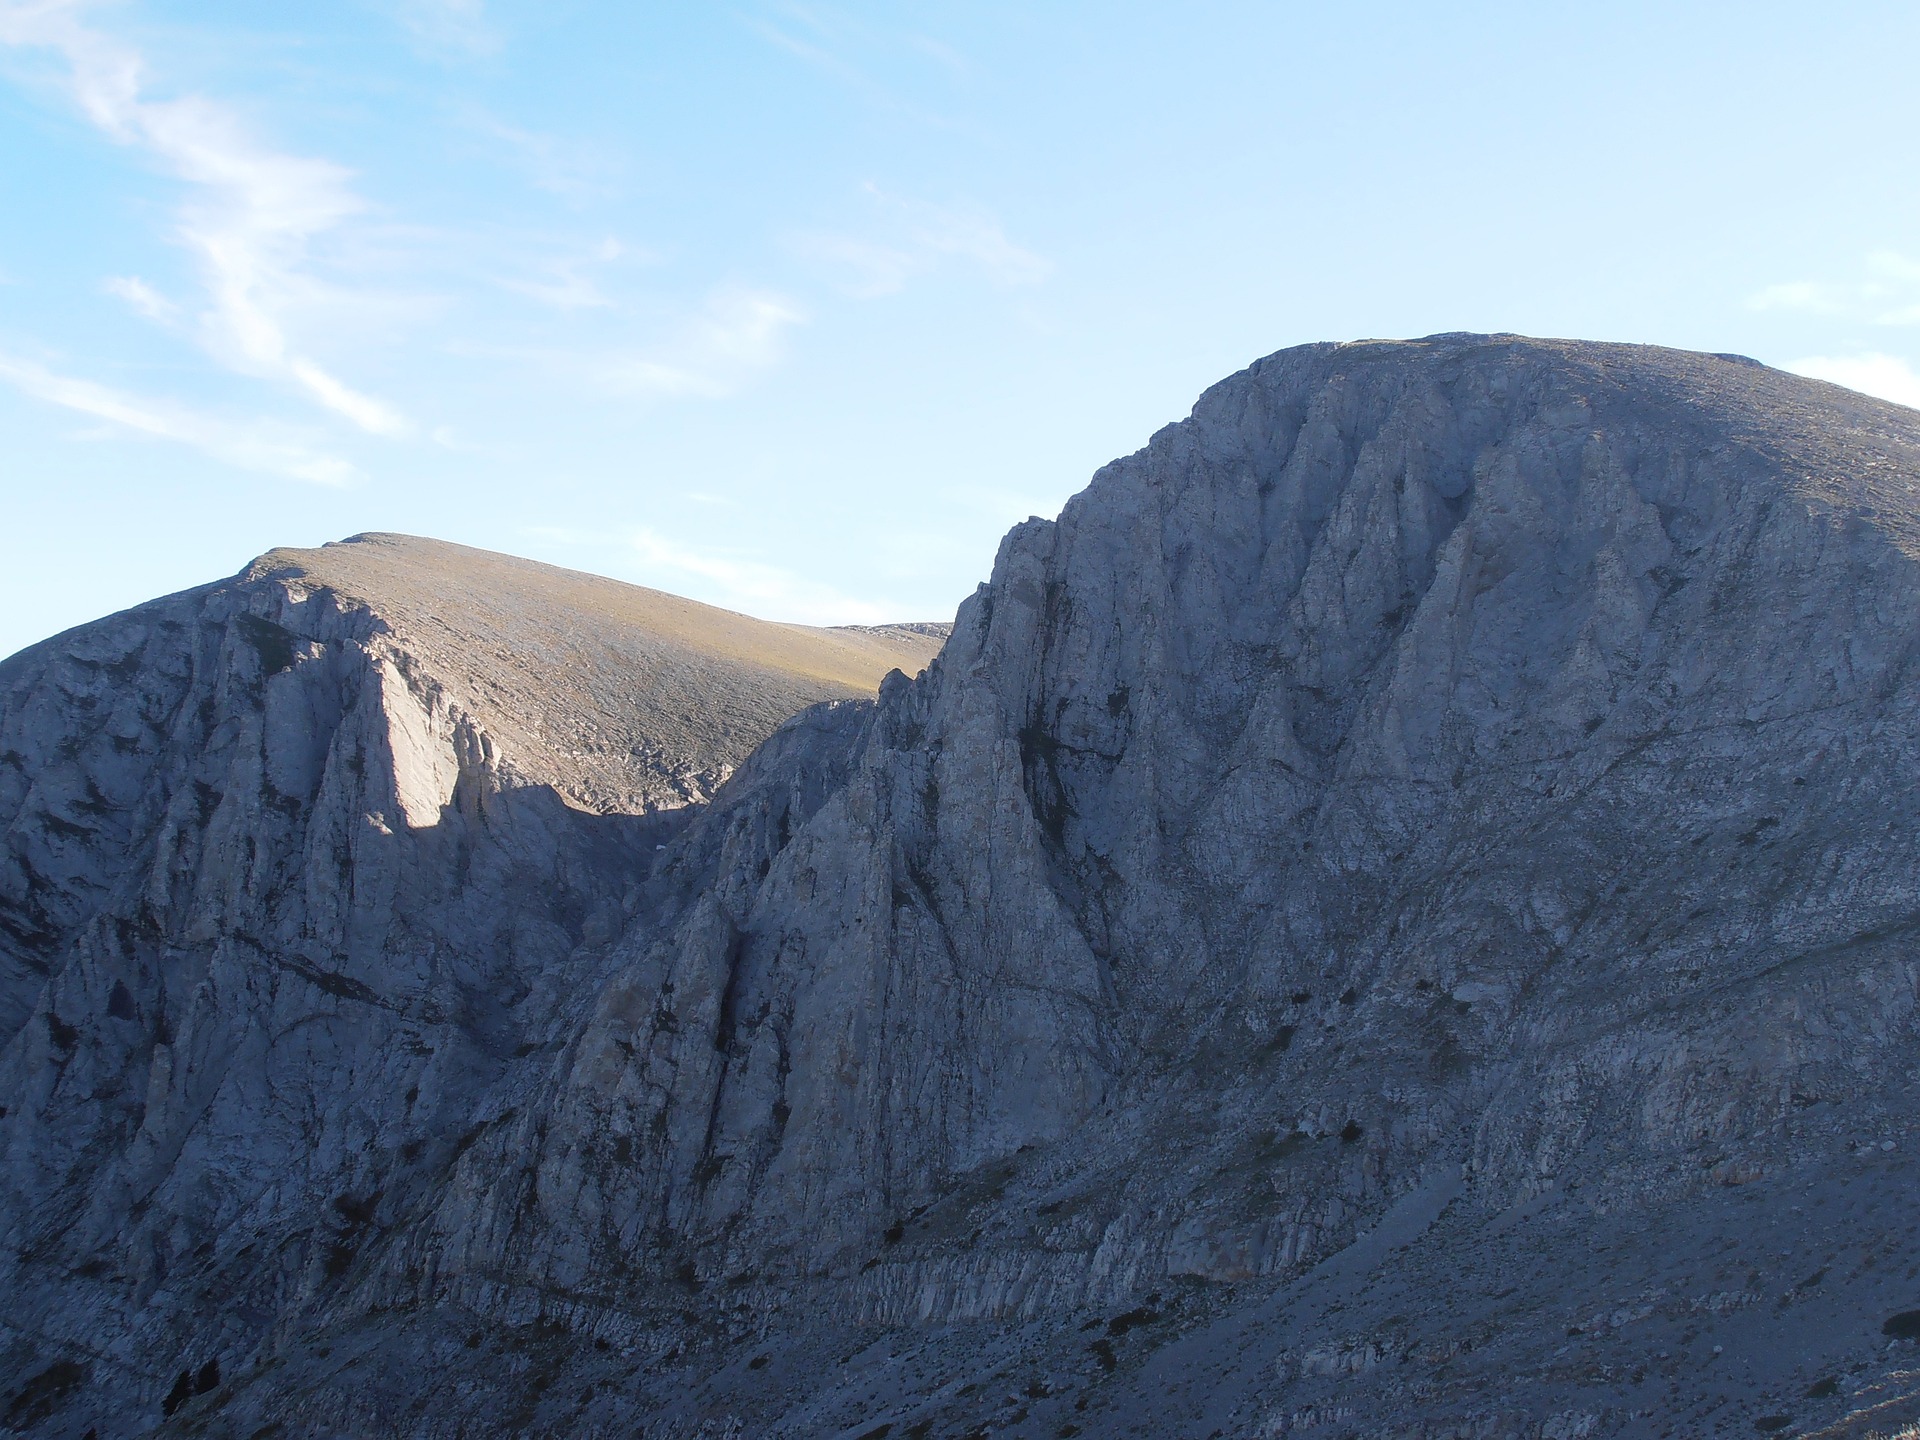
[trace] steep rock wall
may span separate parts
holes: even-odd
[[[1207,393],[1189,420],[1100,474],[1058,520],[1017,527],[929,675],[883,693],[852,776],[786,844],[716,861],[714,889],[595,1014],[553,1092],[563,1141],[518,1132],[475,1168],[516,1167],[555,1201],[540,1223],[566,1230],[577,1175],[649,1196],[675,1244],[712,1245],[714,1273],[782,1264],[884,1289],[860,1264],[907,1265],[937,1292],[941,1267],[1033,1267],[1053,1279],[1009,1294],[1109,1293],[1168,1271],[1230,1278],[1307,1266],[1437,1165],[1470,1166],[1479,1204],[1500,1206],[1585,1169],[1622,1189],[1691,1177],[1700,1147],[1760,1146],[1798,1105],[1880,1083],[1912,1031],[1916,853],[1902,798],[1914,768],[1913,421],[1902,412],[1739,361],[1616,347],[1447,338],[1286,351]],[[1005,1231],[1004,1262],[968,1257],[924,1217],[997,1165],[1083,1197],[1083,1214],[1037,1227],[982,1208],[980,1244]],[[940,1314],[945,1303],[918,1294],[880,1308]],[[731,813],[781,810],[742,787]]]
[[[9,661],[0,734],[8,1021],[0,1063],[0,1283],[16,1300],[4,1322],[26,1354],[77,1346],[100,1376],[156,1403],[176,1371],[247,1348],[339,1283],[367,1232],[422,1200],[497,1084],[573,1004],[568,988],[626,923],[626,905],[681,816],[604,816],[583,812],[517,769],[378,618],[331,595],[258,581],[207,588],[133,611]]]
[[[1654,1277],[1649,1216],[1713,1257],[1756,1222],[1725,1196],[1773,1196],[1772,1225],[1827,1179],[1843,1125],[1876,1135],[1913,1113],[1916,738],[1920,423],[1908,412],[1733,359],[1616,346],[1456,336],[1287,350],[1230,379],[1047,521],[1017,526],[926,674],[790,721],[706,804],[648,823],[582,813],[539,789],[408,653],[272,598],[182,597],[16,671],[0,793],[17,817],[10,852],[5,1232],[19,1373],[84,1352],[124,1417],[150,1417],[172,1377],[214,1358],[231,1381],[181,1414],[241,1435],[268,1419],[325,1432],[619,1431],[641,1413],[673,1433],[870,1434],[883,1386],[835,1380],[881,1327],[922,1327],[927,1364],[883,1412],[973,1422],[977,1383],[1050,1358],[994,1423],[1256,1435],[1376,1417],[1375,1434],[1598,1434],[1592,1377],[1538,1354],[1526,1404],[1468,1410],[1435,1379],[1498,1329],[1446,1286],[1475,1268],[1532,1331],[1572,1337],[1670,1312],[1679,1346],[1712,1317],[1759,1305],[1760,1279],[1690,1299],[1621,1297],[1526,1225],[1571,1205]],[[1350,1335],[1330,1318],[1385,1273],[1442,1317],[1411,1339],[1406,1309]],[[1186,1338],[1131,1370],[1128,1334],[1177,1316]],[[1123,1392],[1105,1422],[1042,1402]]]

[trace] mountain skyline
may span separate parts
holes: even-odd
[[[239,576],[115,614],[0,663],[0,1367],[4,1423],[26,1434],[782,1437],[1365,1436],[1372,1440],[1655,1440],[1670,1434],[1890,1435],[1919,1424],[1920,1265],[1913,1264],[1920,899],[1920,413],[1732,356],[1505,335],[1291,347],[1222,380],[1048,519],[1013,526],[952,625],[844,632],[775,625],[533,562],[392,534],[267,556]]]
[[[1741,353],[1911,402],[1920,302],[1920,191],[1901,183],[1920,106],[1901,66],[1920,38],[1911,7],[1684,9],[1637,4],[1565,17],[1488,4],[1157,8],[757,3],[683,11],[493,0],[389,0],[300,12],[225,4],[3,0],[0,15],[0,486],[0,655],[111,609],[231,571],[262,551],[376,530],[430,535],[611,575],[772,619],[828,624],[952,614],[1007,524],[1054,512],[1088,472],[1148,441],[1144,417],[1175,414],[1212,379],[1288,342],[1472,330],[1611,337]]]

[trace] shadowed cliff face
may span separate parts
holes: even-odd
[[[0,667],[0,1255],[15,1365],[32,1367],[47,1344],[79,1346],[99,1384],[156,1406],[180,1368],[195,1371],[340,1287],[368,1238],[425,1202],[505,1081],[560,1039],[604,977],[608,946],[629,923],[655,864],[697,800],[796,708],[876,683],[895,658],[930,652],[937,639],[905,631],[852,634],[770,625],[629,586],[405,537],[375,537],[315,552],[275,552],[235,580],[153,603],[34,647]]]
[[[310,811],[331,825],[367,823],[378,836],[434,829],[461,793],[544,791],[565,810],[614,817],[646,815],[703,800],[785,719],[818,700],[866,697],[892,667],[924,665],[946,627],[882,627],[837,631],[766,623],[634,586],[436,541],[373,534],[313,551],[275,550],[235,580],[142,606],[26,650],[0,667],[0,813],[7,841],[0,865],[0,1035],[11,1034],[73,931],[159,849],[229,833],[268,843],[277,827],[306,843]],[[161,883],[148,902],[196,905],[209,897],[177,895]],[[307,872],[327,869],[317,854],[301,860]]]
[[[1440,337],[1283,351],[1206,393],[1191,418],[1101,472],[1057,520],[1017,527],[926,674],[789,722],[707,803],[652,819],[559,806],[369,669],[337,711],[304,697],[287,735],[366,732],[364,775],[312,813],[392,817],[273,869],[270,804],[223,825],[219,805],[154,833],[220,849],[169,902],[166,959],[219,1043],[160,1039],[153,983],[126,950],[167,864],[106,890],[140,825],[99,825],[80,864],[47,825],[19,922],[18,1030],[3,1062],[14,1329],[22,1383],[84,1349],[92,1376],[56,1413],[150,1415],[179,1373],[218,1357],[225,1381],[178,1412],[224,1434],[276,1419],[318,1433],[525,1431],[696,1434],[1286,1434],[1581,1436],[1712,1425],[1893,1423],[1916,1398],[1881,1319],[1920,1306],[1887,1197],[1908,1181],[1920,862],[1915,825],[1920,416],[1736,359],[1566,342]],[[207,724],[165,761],[335,776],[333,759],[257,760],[276,672],[240,626],[152,619],[138,687],[106,622],[64,642],[73,683],[39,682],[0,731],[42,737],[12,771],[51,795],[77,715],[199,705]],[[277,1008],[261,979],[291,973],[372,1022]],[[88,765],[113,815],[153,789]],[[40,974],[35,943],[92,924]],[[298,877],[301,907],[247,898]],[[352,1093],[350,1123],[313,1097]]]
[[[1920,590],[1905,543],[1917,434],[1907,414],[1740,362],[1610,347],[1442,340],[1287,351],[1208,393],[1191,419],[1100,474],[1059,520],[1016,529],[930,676],[884,694],[856,774],[782,850],[730,866],[690,923],[641,962],[648,981],[588,1027],[588,1048],[665,1005],[681,1023],[635,1051],[632,1109],[603,1107],[628,1081],[597,1058],[564,1101],[613,1120],[602,1140],[659,1153],[668,1222],[691,1239],[741,1221],[808,1264],[850,1257],[964,1171],[1046,1144],[1143,1195],[1107,1216],[1099,1265],[1069,1258],[1070,1286],[1173,1268],[1228,1278],[1271,1272],[1340,1242],[1361,1212],[1444,1154],[1490,1199],[1519,1197],[1604,1149],[1613,1182],[1638,1184],[1707,1140],[1735,1142],[1852,1077],[1907,1025],[1916,859],[1897,776],[1912,768],[1911,639]],[[1354,1131],[1324,1162],[1236,1169],[1245,1133],[1314,1136]],[[1164,1133],[1183,1163],[1138,1174],[1151,1133]]]

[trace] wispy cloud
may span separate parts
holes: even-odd
[[[758,14],[740,14],[740,22],[753,35],[869,103],[893,113],[939,129],[954,129],[954,121],[924,108],[921,101],[931,88],[924,83],[928,61],[942,71],[947,82],[964,80],[971,70],[962,54],[927,34],[872,25],[838,7],[784,2],[763,6]],[[875,74],[899,71],[902,59],[920,66],[911,98],[876,79]]]
[[[1769,285],[1748,298],[1748,308],[1759,311],[1782,311],[1853,319],[1881,325],[1920,325],[1920,263],[1892,250],[1878,250],[1867,255],[1860,274],[1845,280],[1799,280]]]
[[[397,0],[393,7],[393,14],[422,48],[434,54],[454,58],[476,58],[498,53],[504,44],[501,34],[486,12],[485,0]]]
[[[755,374],[776,364],[782,357],[786,332],[807,318],[795,301],[773,292],[728,286],[713,291],[703,308],[651,345],[573,349],[465,344],[450,347],[452,353],[519,362],[611,396],[680,399],[719,399],[733,394]]]
[[[105,291],[123,300],[138,314],[152,322],[165,325],[173,324],[179,317],[180,307],[173,301],[160,294],[139,277],[108,277],[101,285]]]
[[[465,125],[488,140],[494,153],[507,161],[537,188],[575,202],[613,194],[622,168],[617,155],[600,146],[513,125],[477,108],[461,112]]]
[[[804,320],[804,314],[794,301],[770,292],[728,287],[714,293],[701,313],[686,323],[675,337],[654,351],[602,357],[593,367],[598,382],[618,392],[675,397],[718,398],[733,392],[751,374],[775,364],[780,357],[786,331]]]
[[[608,264],[629,255],[627,248],[610,236],[583,252],[547,261],[537,269],[536,278],[509,279],[502,282],[509,288],[553,307],[564,310],[611,307],[613,303],[590,272],[592,268]]]
[[[1838,313],[1844,307],[1847,295],[1840,287],[1808,281],[1778,283],[1766,287],[1747,298],[1747,308],[1758,311],[1793,311],[1822,314]]]
[[[633,535],[631,545],[642,561],[645,573],[663,587],[682,592],[691,581],[717,603],[767,618],[817,625],[886,623],[891,617],[883,608],[843,593],[790,570],[748,556],[691,547],[644,529]]]
[[[234,370],[287,384],[371,434],[397,436],[412,428],[396,408],[347,384],[295,346],[286,329],[285,311],[324,298],[325,288],[308,269],[309,242],[366,208],[350,187],[350,173],[329,161],[281,154],[255,140],[232,110],[200,95],[155,100],[149,93],[146,63],[137,50],[82,22],[80,0],[18,0],[0,4],[0,44],[51,50],[65,60],[68,89],[83,113],[113,140],[141,151],[192,189],[177,218],[176,238],[197,257],[207,297],[195,321],[201,340],[216,358]],[[155,319],[163,312],[153,291],[131,281],[117,292]]]
[[[33,397],[137,433],[182,444],[240,468],[331,486],[348,485],[360,477],[352,465],[268,426],[239,424],[165,401],[133,395],[84,379],[58,374],[34,362],[0,353],[0,379]]]
[[[978,208],[947,206],[891,195],[871,183],[862,188],[873,208],[873,233],[855,236],[842,232],[806,232],[795,237],[793,244],[800,253],[835,267],[842,274],[842,288],[859,297],[870,298],[898,292],[913,278],[954,260],[970,264],[997,285],[1012,287],[1040,283],[1052,273],[1051,262],[1010,239],[998,219]]]
[[[843,59],[818,38],[804,38],[791,30],[764,17],[746,17],[744,22],[749,30],[764,41],[841,81],[852,84],[863,90],[871,88],[864,74],[856,67]],[[820,27],[810,17],[804,22],[807,28],[818,31]],[[791,7],[783,7],[791,16],[794,12]]]
[[[950,45],[920,34],[910,34],[904,37],[904,42],[908,48],[928,57],[945,69],[954,79],[965,79],[971,75],[972,68],[965,55]]]
[[[1862,393],[1920,409],[1920,375],[1905,359],[1884,353],[1868,353],[1853,356],[1807,357],[1787,363],[1783,368],[1795,373],[1837,384]]]

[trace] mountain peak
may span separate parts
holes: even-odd
[[[1222,382],[1047,520],[1015,526],[939,654],[871,691],[888,653],[938,643],[937,627],[778,627],[596,577],[398,536],[267,555],[239,579],[104,621],[0,666],[0,915],[6,962],[0,1269],[20,1389],[54,1425],[134,1434],[164,1419],[224,1432],[818,1434],[1591,1436],[1663,1427],[1843,1430],[1920,1418],[1908,1344],[1920,1302],[1898,1265],[1833,1260],[1903,1254],[1919,1170],[1913,792],[1920,784],[1920,414],[1732,358],[1576,341],[1451,335],[1285,349]]]

